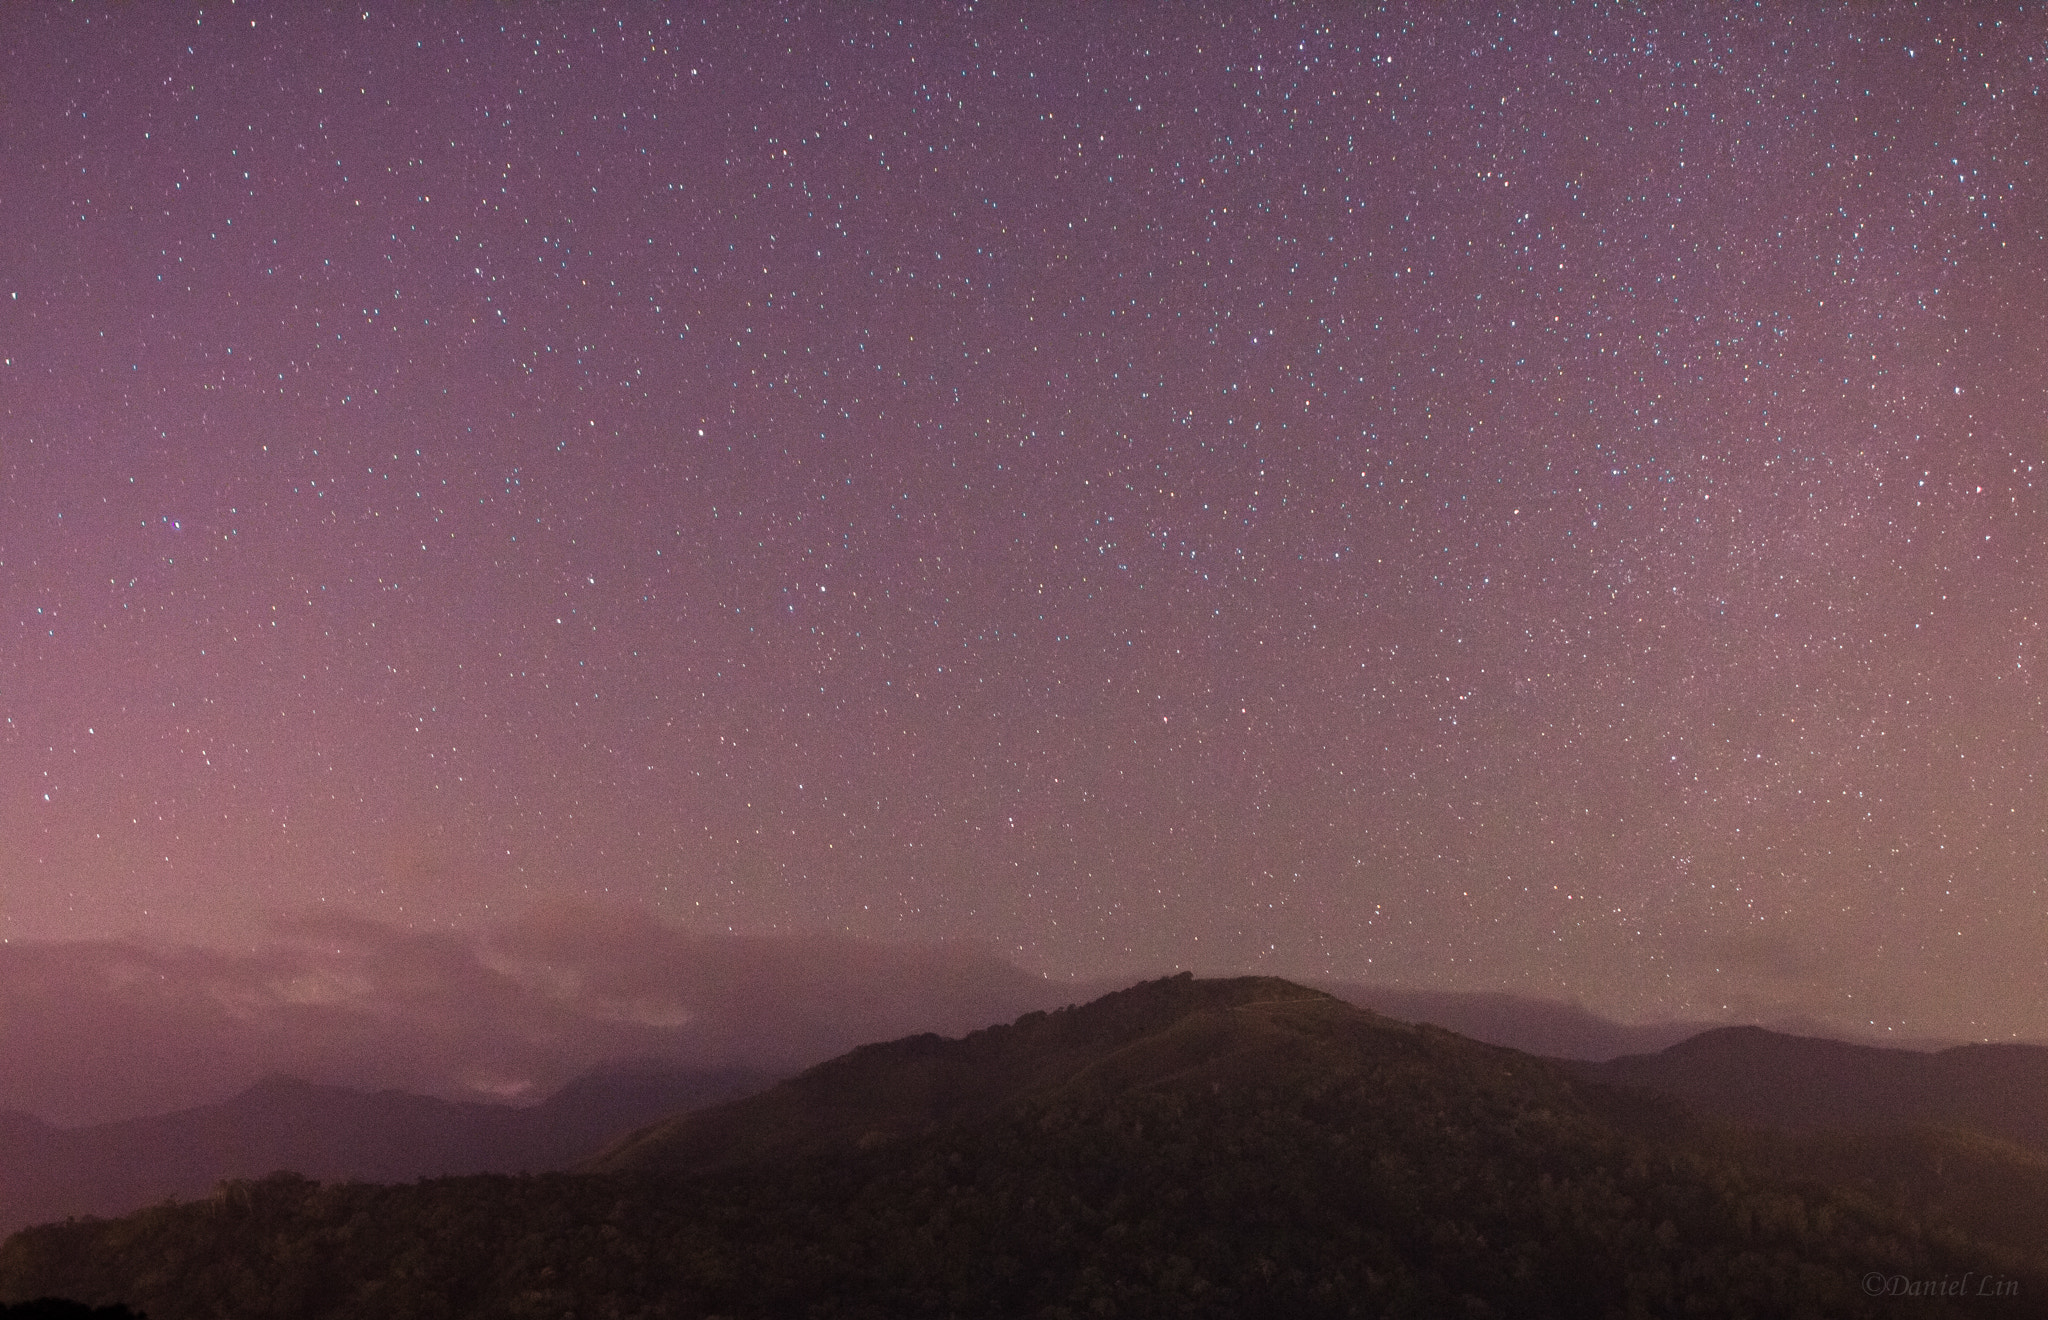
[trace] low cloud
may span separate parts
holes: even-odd
[[[271,1073],[365,1089],[395,1088],[456,1099],[539,1099],[578,1073],[613,1062],[655,1060],[678,1065],[793,1070],[864,1042],[930,1030],[953,1035],[1093,993],[1028,974],[979,946],[887,944],[827,937],[775,938],[696,934],[631,911],[556,909],[468,934],[411,932],[357,918],[307,917],[278,925],[273,941],[249,953],[128,942],[15,942],[0,946],[0,1109],[19,1109],[67,1126],[159,1112],[220,1099]]]

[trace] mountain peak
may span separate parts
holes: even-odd
[[[1036,1013],[953,1040],[929,1034],[862,1046],[758,1095],[655,1124],[617,1143],[588,1166],[596,1171],[650,1168],[685,1171],[892,1140],[1065,1092],[1135,1090],[1202,1079],[1216,1086],[1240,1083],[1310,1053],[1313,1039],[1367,1031],[1406,1048],[1432,1030],[1400,1024],[1315,990],[1269,976],[1204,980],[1185,973],[1114,992],[1084,1005]],[[1503,1054],[1467,1041],[1468,1048]]]

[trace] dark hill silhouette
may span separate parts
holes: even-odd
[[[1998,1316],[2041,1316],[2048,1289],[2037,1239],[2005,1250],[1922,1220],[1868,1178],[1845,1192],[1773,1166],[1768,1151],[1692,1121],[1679,1103],[1576,1077],[1560,1064],[1367,1012],[1320,992],[1261,977],[1199,982],[1182,975],[954,1039],[923,1035],[861,1048],[758,1095],[645,1127],[576,1174],[438,1179],[402,1187],[315,1183],[289,1174],[227,1185],[205,1202],[22,1231],[0,1246],[0,1301],[52,1293],[143,1308],[158,1320],[244,1315],[311,1320],[371,1315],[968,1316],[1283,1316],[1896,1315],[1900,1303],[1866,1280],[1996,1279]],[[1913,1315],[1969,1315],[1972,1301],[1916,1299]]]
[[[1970,1044],[1929,1052],[1851,1044],[1833,1040],[1782,1034],[1756,1027],[1728,1027],[1707,1031],[1657,1053],[1577,1066],[1582,1075],[1673,1096],[1703,1112],[1741,1122],[1800,1128],[1893,1128],[1923,1124],[1964,1128],[2048,1151],[2048,1047],[2022,1044]]]
[[[30,1223],[73,1216],[121,1214],[169,1197],[205,1197],[218,1182],[290,1169],[317,1179],[406,1181],[425,1176],[551,1170],[588,1157],[602,1144],[654,1118],[728,1098],[766,1085],[770,1078],[743,1071],[686,1072],[627,1066],[585,1074],[536,1107],[453,1102],[396,1091],[367,1093],[280,1077],[262,1080],[226,1101],[165,1115],[63,1129],[21,1113],[0,1113],[0,1234]]]
[[[1013,1024],[994,1026],[954,1041],[930,1034],[861,1047],[760,1094],[674,1118],[633,1134],[585,1166],[594,1171],[645,1169],[691,1171],[915,1135],[941,1124],[985,1117],[1006,1106],[1072,1086],[1129,1086],[1196,1068],[1220,1076],[1232,1061],[1263,1058],[1285,1047],[1275,1016],[1297,1023],[1336,1018],[1400,1029],[1395,1023],[1281,979],[1254,977],[1199,982],[1185,975],[1109,994],[1083,1008],[1028,1014]]]

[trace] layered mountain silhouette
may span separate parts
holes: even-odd
[[[1505,993],[1422,990],[1366,983],[1318,982],[1316,986],[1352,1004],[1404,1021],[1426,1022],[1477,1040],[1551,1058],[1595,1061],[1657,1051],[1712,1028],[1710,1023],[1678,1021],[1626,1024],[1603,1017],[1579,1005]]]
[[[1700,1111],[1746,1123],[1797,1128],[1897,1128],[1923,1124],[1962,1128],[2048,1151],[2048,1047],[2028,1044],[1968,1044],[1932,1052],[1876,1047],[1779,1033],[1756,1027],[1728,1027],[1707,1031],[1658,1052],[1578,1065],[1582,1075],[1674,1096]]]
[[[0,1110],[0,1235],[33,1222],[83,1215],[118,1215],[170,1197],[200,1198],[218,1182],[287,1168],[321,1180],[403,1181],[423,1176],[549,1170],[588,1157],[601,1143],[643,1122],[766,1085],[771,1075],[758,1066],[707,1069],[652,1064],[601,1069],[573,1080],[546,1104],[531,1108],[446,1101],[386,1087],[375,1090],[309,1083],[278,1075],[260,1081],[221,1102],[190,1106],[173,1113],[83,1125],[52,1125],[26,1113]],[[1334,984],[1325,987],[1342,999],[1401,1019],[1442,1025],[1482,1041],[1565,1058],[1601,1059],[1660,1047],[1690,1033],[1685,1023],[1625,1027],[1575,1006],[1508,995],[1415,991],[1382,986]],[[950,1009],[927,1014],[937,1021],[992,1000],[979,981],[952,987],[965,993]],[[790,1035],[786,1023],[772,1028],[778,1039]]]
[[[1583,1078],[1681,1102],[1688,1112],[1723,1125],[1693,1140],[1807,1179],[1883,1197],[2020,1256],[2038,1255],[2048,1239],[2048,1048],[2026,1044],[1976,1044],[1924,1051],[1868,1046],[1745,1027],[1710,1030],[1657,1053],[1568,1066]]]
[[[548,1170],[587,1158],[604,1143],[659,1116],[729,1098],[763,1086],[773,1079],[747,1071],[691,1071],[625,1066],[586,1073],[535,1107],[458,1103],[396,1091],[366,1093],[279,1077],[261,1081],[228,1100],[160,1116],[75,1128],[59,1128],[18,1112],[0,1112],[0,1234],[32,1223],[75,1216],[120,1214],[170,1197],[203,1198],[223,1179],[254,1178],[285,1168],[321,1180],[402,1181],[441,1175]]]
[[[532,1316],[1301,1316],[1896,1315],[1903,1295],[1916,1315],[2042,1315],[2048,1284],[2039,1240],[2016,1230],[1985,1236],[1928,1213],[1870,1174],[1863,1146],[1838,1147],[1839,1177],[1781,1159],[1789,1147],[1692,1117],[1683,1104],[1429,1026],[1404,1024],[1293,984],[1259,977],[1199,982],[1183,975],[950,1040],[928,1034],[860,1048],[760,1093],[647,1124],[571,1174],[436,1179],[404,1186],[316,1182],[289,1174],[227,1185],[205,1201],[22,1231],[0,1246],[0,1301],[52,1294],[130,1305],[155,1317]],[[1983,1164],[2022,1189],[2048,1187],[2037,1169],[2002,1159],[1993,1142]],[[1974,1280],[1972,1297],[1926,1293],[1927,1280]]]
[[[1318,992],[1270,977],[1203,982],[1184,976],[1105,996],[1085,1009],[1035,1014],[952,1041],[930,1033],[863,1047],[755,1096],[680,1116],[638,1131],[584,1166],[593,1171],[645,1169],[692,1172],[839,1149],[868,1148],[955,1124],[986,1119],[1018,1105],[1053,1096],[1088,1098],[1162,1083],[1242,1086],[1251,1075],[1275,1083],[1293,1074],[1304,1056],[1299,1031],[1317,1022],[1376,1023],[1397,1031],[1402,1027]]]

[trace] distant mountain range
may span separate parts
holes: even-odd
[[[0,942],[0,1109],[22,1110],[63,1126],[106,1123],[214,1103],[279,1074],[362,1091],[398,1090],[455,1101],[533,1103],[596,1067],[621,1059],[649,1059],[677,1069],[752,1069],[783,1076],[866,1042],[928,1030],[957,1034],[1089,994],[1023,970],[981,945],[891,943],[832,937],[753,937],[688,931],[634,909],[547,909],[464,933],[407,930],[333,913],[276,924],[273,940],[246,951],[153,945],[134,941]]]
[[[1621,1024],[1575,1004],[1497,992],[1460,992],[1419,990],[1366,983],[1323,981],[1314,986],[1348,1002],[1400,1020],[1436,1025],[1485,1043],[1499,1045],[1546,1057],[1577,1060],[1607,1060],[1619,1056],[1657,1051],[1714,1027],[1707,1022],[1665,1021],[1646,1024]]]
[[[228,1184],[199,1202],[22,1231],[0,1246],[0,1302],[50,1293],[135,1306],[159,1320],[245,1315],[314,1319],[410,1315],[918,1316],[1761,1315],[1861,1316],[1926,1315],[2048,1315],[2048,1157],[1982,1132],[1916,1127],[1912,1096],[1855,1112],[1888,1132],[1759,1130],[1696,1114],[1673,1094],[1721,1068],[1765,1091],[1809,1066],[1856,1086],[1919,1066],[1885,1051],[1757,1033],[1717,1034],[1617,1065],[1563,1064],[1375,1014],[1314,990],[1264,977],[1201,982],[1182,975],[952,1039],[926,1034],[865,1046],[757,1093],[658,1119],[567,1174],[430,1179],[407,1186],[315,1182],[290,1174]],[[2024,1083],[2027,1055],[1998,1055],[2016,1068],[1969,1074]],[[1989,1090],[1978,1112],[2012,1124]]]
[[[697,1072],[623,1066],[587,1073],[532,1107],[452,1102],[395,1091],[366,1093],[279,1077],[263,1080],[226,1101],[159,1116],[64,1129],[18,1112],[0,1111],[0,1235],[37,1222],[76,1216],[121,1214],[172,1197],[203,1198],[222,1180],[255,1178],[284,1169],[317,1179],[393,1182],[448,1175],[545,1171],[587,1158],[608,1140],[654,1119],[756,1090],[773,1080],[764,1074],[736,1070]]]
[[[1680,1103],[1686,1113],[1724,1125],[1715,1133],[1694,1135],[1693,1144],[1741,1152],[1787,1173],[1892,1199],[1985,1241],[2024,1255],[2037,1255],[2048,1242],[2048,1047],[2028,1044],[1972,1044],[1925,1052],[1852,1044],[1749,1027],[1726,1027],[1704,1032],[1657,1053],[1567,1065],[1577,1076],[1627,1097],[1654,1094]]]
[[[56,1126],[24,1113],[0,1110],[0,1235],[31,1224],[75,1215],[120,1215],[170,1197],[203,1198],[220,1180],[254,1178],[285,1168],[319,1180],[397,1182],[432,1176],[555,1169],[587,1157],[606,1141],[633,1127],[767,1085],[773,1075],[760,1068],[691,1069],[669,1064],[594,1070],[570,1082],[544,1104],[528,1107],[446,1100],[390,1089],[370,1092],[273,1075],[223,1101],[186,1107],[172,1113],[80,1126]],[[1332,984],[1337,997],[1402,1019],[1442,1025],[1478,1040],[1560,1057],[1594,1059],[1661,1047],[1696,1031],[1697,1023],[1624,1026],[1572,1005],[1507,995],[1417,991],[1359,984]],[[979,980],[969,980],[966,999],[947,1010],[955,1017],[992,994]]]
[[[1963,1128],[2048,1151],[2048,1047],[2028,1044],[1967,1044],[1931,1052],[1875,1047],[1779,1033],[1756,1027],[1722,1027],[1698,1034],[1659,1052],[1578,1065],[1581,1076],[1668,1094],[1704,1113],[1752,1124],[1797,1128],[1897,1128],[1924,1124]]]

